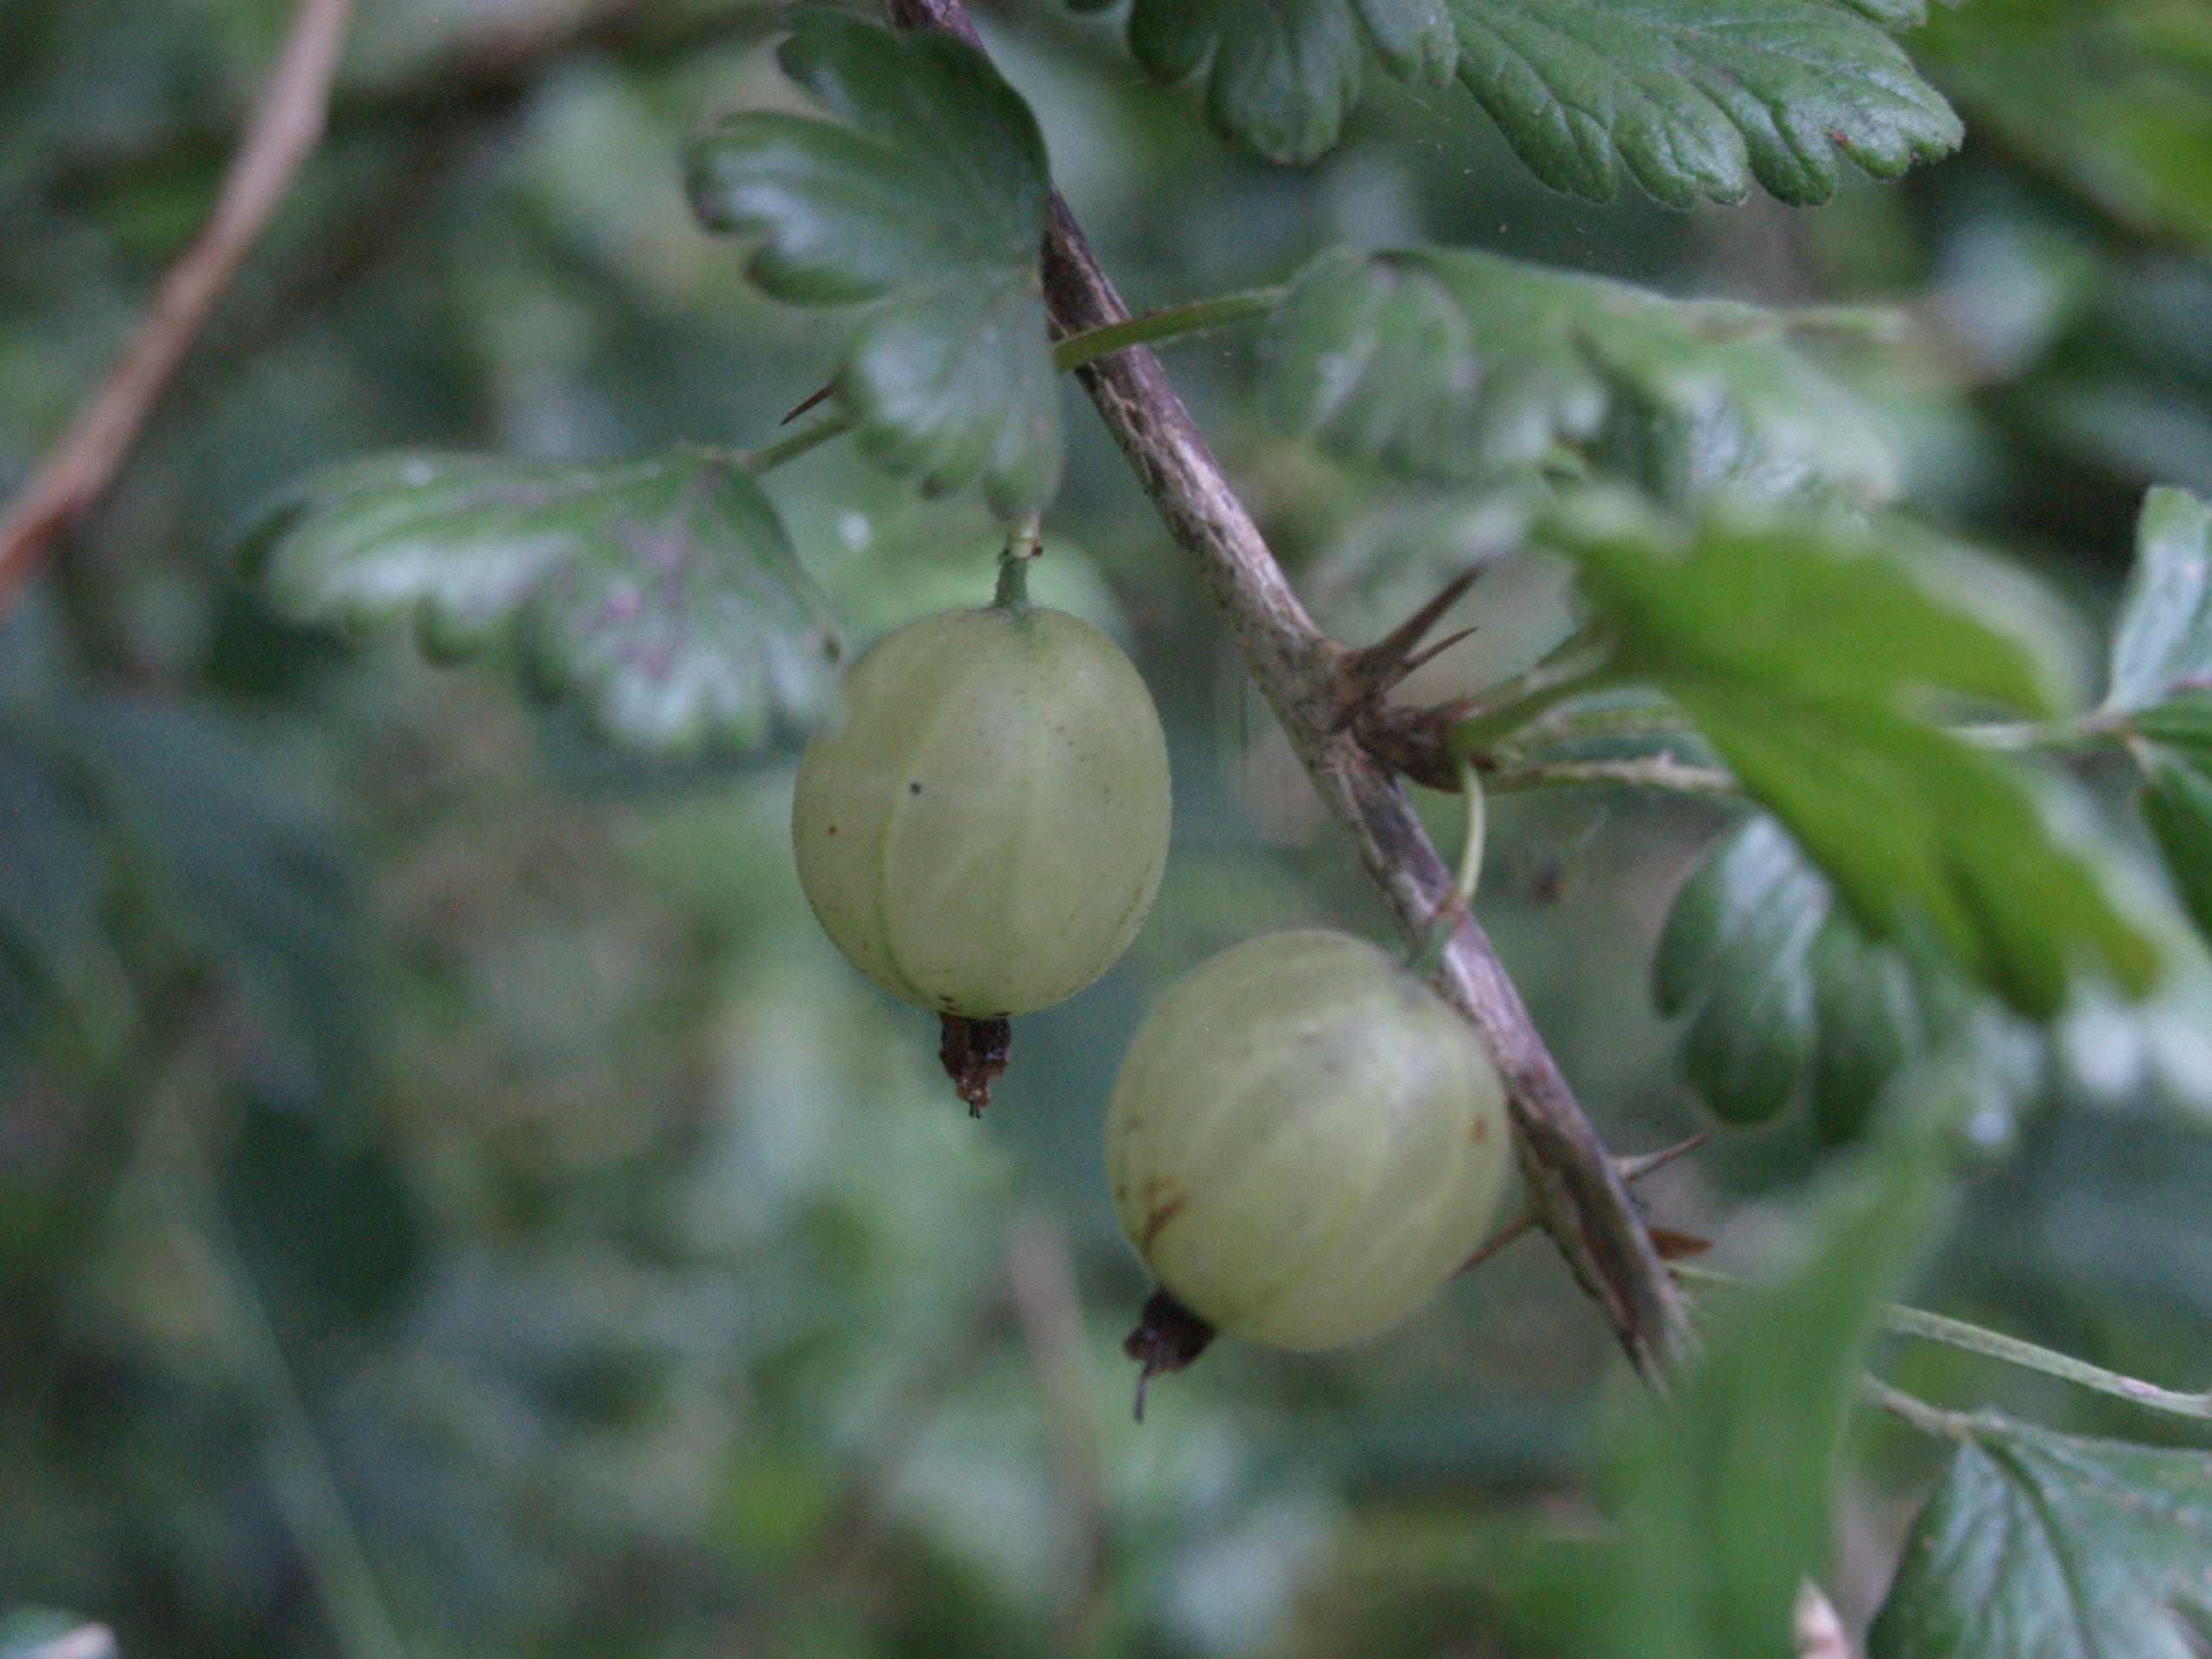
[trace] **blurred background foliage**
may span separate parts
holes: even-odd
[[[505,664],[432,669],[398,640],[359,649],[276,623],[227,570],[226,538],[303,468],[383,447],[438,447],[561,460],[760,441],[825,373],[819,321],[761,299],[683,205],[678,147],[721,111],[794,105],[768,54],[779,8],[734,0],[366,0],[327,138],[114,490],[0,631],[0,1602],[77,1610],[138,1655],[1017,1655],[1108,1632],[1117,1651],[1159,1656],[1506,1654],[1481,1588],[1500,1526],[1573,1491],[1615,1361],[1605,1327],[1541,1243],[1510,1250],[1382,1342],[1310,1358],[1221,1344],[1132,1425],[1120,1337],[1146,1289],[1105,1202],[1097,1136],[1114,1065],[1148,1000],[1207,953],[1268,927],[1319,920],[1377,935],[1382,919],[1140,495],[1071,388],[1071,466],[1036,593],[1108,626],[1145,669],[1172,737],[1178,796],[1175,856],[1149,926],[1107,981],[1019,1027],[1014,1069],[978,1128],[933,1071],[934,1029],[852,973],[808,918],[787,855],[788,753],[744,765],[626,759],[514,696]],[[1322,246],[1446,243],[1757,302],[1884,302],[1916,320],[1910,347],[1831,341],[1832,365],[1903,430],[1911,506],[2024,558],[2095,627],[2115,600],[2144,485],[2212,486],[2212,29],[2190,0],[1979,0],[1908,40],[1967,114],[1964,152],[1892,188],[1855,178],[1825,207],[1590,206],[1535,184],[1465,95],[1376,83],[1339,149],[1310,168],[1268,168],[1212,137],[1193,97],[1143,82],[1113,28],[1040,0],[981,7],[994,54],[1043,121],[1058,181],[1138,308],[1283,278]],[[3,0],[0,35],[0,482],[25,475],[201,219],[288,10],[276,0]],[[1918,1298],[2176,1386],[2212,1365],[2212,1141],[2124,1103],[1983,1125],[1989,1159]],[[1483,916],[1610,1143],[1643,1151],[1703,1125],[1648,988],[1652,950],[1675,888],[1726,818],[1697,803],[1578,791],[1497,803]],[[1272,432],[1253,414],[1249,336],[1176,346],[1169,366],[1328,626],[1360,643],[1511,537],[1512,506],[1382,485]],[[851,643],[988,591],[997,532],[973,499],[928,504],[836,446],[767,481]],[[1651,1181],[1654,1217],[1755,1267],[1792,1241],[1827,1157],[1801,1108]],[[1443,696],[1523,666],[1567,626],[1560,570],[1505,558],[1461,608],[1480,631],[1413,690]],[[1835,1583],[1848,1618],[1871,1613],[1934,1454],[1878,1428],[1846,1500]],[[2155,1438],[2159,1427],[1955,1354],[1912,1351],[1895,1374],[1935,1396],[2009,1404],[2058,1427]]]

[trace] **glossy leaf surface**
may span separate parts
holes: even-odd
[[[1027,107],[980,53],[949,35],[933,32],[902,38],[847,16],[805,13],[780,53],[784,69],[843,124],[771,111],[731,114],[689,147],[687,168],[691,202],[704,224],[758,242],[747,269],[766,292],[795,304],[868,306],[844,342],[835,385],[861,421],[861,441],[891,472],[918,477],[931,493],[951,493],[979,480],[994,509],[1009,518],[1041,508],[1058,488],[1064,440],[1038,269],[1048,181],[1043,142]]]
[[[1688,1016],[1683,1064],[1689,1080],[1716,1113],[1732,1121],[1758,1122],[1775,1116],[1802,1090],[1824,1137],[1840,1141],[1857,1133],[1881,1089],[1907,1063],[1941,1046],[1967,1020],[1974,999],[1965,986],[1936,963],[1916,963],[1894,944],[1871,943],[1852,918],[1834,907],[1832,889],[1772,818],[1758,814],[1723,836],[1676,896],[1655,961],[1655,989],[1662,1014]]]

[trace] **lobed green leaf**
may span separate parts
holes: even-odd
[[[980,52],[942,31],[899,36],[848,16],[803,13],[780,54],[786,73],[847,125],[771,111],[731,114],[687,149],[687,178],[696,215],[711,228],[755,239],[748,271],[771,296],[804,306],[866,304],[842,348],[836,391],[859,416],[861,443],[891,472],[918,478],[931,493],[953,493],[979,480],[993,509],[1009,519],[1040,508],[1056,492],[1064,456],[1060,413],[1039,270],[1049,179],[1043,140],[1027,107]]]
[[[439,658],[458,658],[512,639],[531,681],[550,695],[574,696],[603,736],[642,749],[680,753],[710,747],[747,753],[809,730],[834,697],[836,645],[817,594],[797,562],[773,507],[748,476],[726,460],[683,449],[658,459],[612,463],[513,462],[485,458],[397,454],[346,463],[306,478],[265,512],[246,537],[243,559],[279,610],[296,620],[354,628],[411,620],[425,652]]]
[[[1756,513],[1716,503],[1694,527],[1674,524],[1621,502],[1586,499],[1548,519],[1549,537],[1578,560],[1585,597],[1615,635],[1620,671],[1659,684],[1674,697],[1751,793],[1775,814],[1871,935],[1882,939],[1924,925],[1978,978],[2031,1018],[2049,1018],[2063,1006],[2077,972],[2104,976],[2131,997],[2145,994],[2161,975],[2158,950],[2120,911],[2088,859],[2057,839],[2024,779],[2005,762],[1942,731],[1923,718],[1931,693],[2047,711],[2056,696],[2048,665],[1925,559],[1908,559],[1901,543],[1824,518]]]
[[[1173,84],[1207,71],[1206,106],[1214,126],[1272,161],[1294,164],[1312,161],[1333,146],[1361,94],[1365,58],[1371,48],[1399,78],[1435,86],[1449,85],[1459,51],[1447,0],[1135,0],[1127,25],[1131,52],[1154,78]],[[1071,0],[1077,10],[1101,10],[1112,0]]]
[[[2212,1459],[2204,1452],[2076,1439],[1989,1415],[1980,1417],[1911,1531],[1892,1589],[1868,1637],[1871,1659],[2193,1659],[2212,1637]]]
[[[1155,79],[1174,83],[1206,72],[1208,114],[1216,128],[1275,162],[1307,162],[1332,145],[1360,95],[1365,56],[1372,48],[1398,77],[1439,85],[1455,71],[1528,165],[1548,185],[1601,200],[1617,193],[1622,167],[1656,199],[1675,205],[1741,199],[1756,181],[1785,201],[1818,202],[1834,194],[1845,157],[1884,180],[1956,148],[1962,132],[1955,113],[1886,33],[1924,21],[1923,0],[1134,0],[1128,25],[1132,52]],[[1106,0],[1071,0],[1080,10],[1101,10]]]
[[[1461,43],[1460,76],[1536,175],[1553,187],[1601,200],[1616,194],[1621,166],[1657,200],[1688,207],[1700,195],[1727,202],[1743,198],[1754,180],[1781,200],[1803,205],[1834,195],[1847,157],[1877,179],[1892,179],[1957,147],[1963,132],[1956,116],[1881,28],[1919,22],[1918,4],[1858,5],[1827,0],[1452,0]]]
[[[1681,302],[1609,280],[1543,269],[1484,252],[1418,251],[1368,256],[1337,250],[1308,266],[1270,326],[1266,392],[1274,418],[1341,453],[1418,477],[1472,480],[1539,466],[1565,450],[1589,453],[1623,423],[1673,423],[1688,435],[1691,483],[1712,483],[1711,474],[1760,471],[1773,488],[1823,483],[1857,500],[1880,500],[1896,493],[1897,463],[1888,442],[1858,403],[1791,346],[1792,317],[1725,301]]]

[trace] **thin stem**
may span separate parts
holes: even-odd
[[[1039,518],[1033,513],[1013,525],[999,558],[997,586],[993,604],[998,608],[1014,609],[1028,604],[1027,576],[1029,565],[1041,552]]]
[[[257,1446],[275,1501],[293,1535],[308,1576],[345,1659],[407,1659],[407,1654],[268,1313],[253,1287],[228,1224],[204,1148],[181,1101],[171,1107],[175,1149],[167,1185],[175,1221],[184,1232],[201,1242],[225,1344],[259,1417]]]
[[[1511,751],[1517,755],[1559,744],[1601,740],[1627,740],[1674,736],[1694,729],[1686,717],[1672,704],[1654,702],[1576,710],[1556,707],[1516,734]]]
[[[1268,315],[1280,307],[1291,290],[1284,285],[1245,290],[1147,313],[1124,321],[1090,328],[1061,340],[1054,348],[1055,370],[1065,372],[1083,366],[1108,353],[1132,346],[1164,341]]]
[[[849,410],[838,410],[784,437],[747,451],[739,452],[735,459],[746,470],[760,475],[807,454],[823,444],[853,429],[858,423],[858,415]]]
[[[1858,1382],[1861,1396],[1915,1428],[1935,1437],[1960,1442],[1975,1438],[1978,1428],[1976,1420],[1970,1415],[1942,1409],[1896,1388],[1872,1374],[1862,1374]]]
[[[2212,1393],[2186,1393],[2166,1389],[1984,1327],[1910,1306],[1890,1306],[1884,1308],[1885,1325],[1895,1334],[1939,1343],[2031,1370],[2165,1414],[2201,1421],[2212,1421]]]
[[[1560,786],[1607,785],[1656,789],[1693,794],[1732,796],[1742,792],[1734,776],[1722,770],[1686,765],[1669,754],[1661,754],[1609,760],[1541,762],[1503,767],[1488,773],[1489,788],[1497,794]]]
[[[1472,906],[1484,856],[1486,833],[1485,789],[1471,761],[1462,759],[1459,769],[1465,816],[1463,844],[1454,887],[1463,905]]]
[[[2037,722],[1995,722],[1951,728],[1952,734],[1982,747],[2004,751],[2077,751],[2096,747],[2124,734],[2123,718],[2113,711],[2101,710],[2064,720]]]
[[[1057,1648],[1065,1659],[1083,1659],[1098,1650],[1110,1607],[1109,1510],[1096,1429],[1090,1351],[1065,1225],[1049,1211],[1031,1207],[1016,1214],[1009,1229],[1005,1252],[1014,1312],[1031,1366],[1043,1415],[1054,1492],[1062,1508],[1070,1571],[1063,1586]]]
[[[1465,817],[1461,854],[1452,894],[1438,911],[1408,960],[1408,969],[1418,978],[1426,980],[1435,973],[1462,918],[1470,914],[1479,880],[1486,836],[1486,796],[1472,762],[1462,759],[1458,768]]]
[[[2169,1389],[1981,1326],[1909,1306],[1885,1303],[1879,1312],[1885,1329],[1896,1335],[1936,1342],[2056,1379],[2164,1414],[2200,1421],[2212,1421],[2212,1393],[2187,1393]],[[1749,1282],[1741,1276],[1714,1269],[1675,1263],[1672,1270],[1680,1280],[1739,1287]]]

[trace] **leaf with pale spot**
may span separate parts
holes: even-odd
[[[304,479],[264,513],[245,540],[243,562],[278,609],[296,620],[358,629],[405,620],[432,657],[455,659],[511,641],[531,682],[550,695],[572,697],[605,737],[640,749],[677,753],[710,748],[744,753],[804,735],[835,697],[836,645],[818,595],[798,564],[772,506],[749,477],[725,459],[682,449],[660,459],[611,463],[518,462],[477,457],[400,454],[346,463]]]

